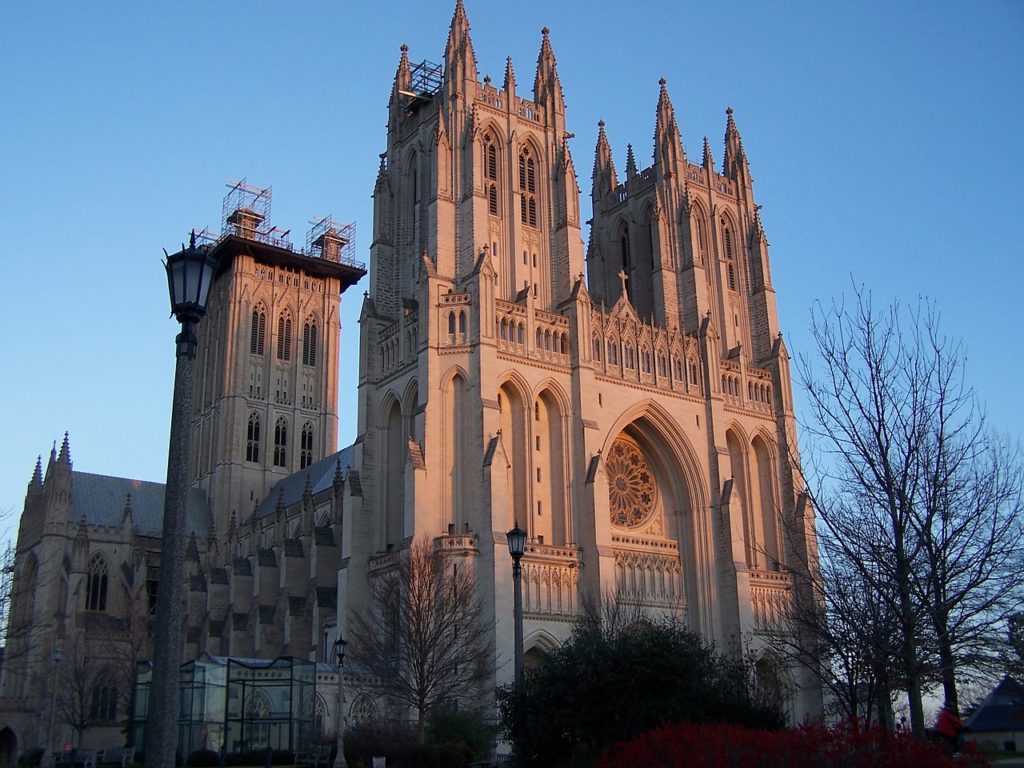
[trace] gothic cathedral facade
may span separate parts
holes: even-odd
[[[412,65],[403,45],[390,99],[387,143],[375,187],[369,289],[361,316],[358,435],[353,454],[361,485],[362,513],[344,527],[339,616],[365,609],[366,583],[412,540],[425,537],[471,561],[493,619],[499,664],[512,658],[512,584],[505,532],[517,523],[529,533],[523,565],[526,656],[555,646],[565,638],[582,596],[611,595],[647,610],[674,613],[719,646],[766,651],[758,636],[793,598],[793,575],[814,557],[813,523],[795,471],[796,438],[788,357],[778,326],[767,251],[746,156],[730,109],[727,114],[724,168],[716,172],[706,140],[700,164],[688,161],[664,79],[660,83],[652,167],[638,170],[630,148],[624,180],[617,177],[603,123],[599,127],[593,170],[591,240],[584,252],[576,168],[570,151],[563,93],[547,28],[543,32],[531,98],[521,95],[510,59],[501,87],[479,76],[467,16],[458,0],[441,66]],[[779,670],[797,718],[820,711],[820,690],[803,669]],[[510,662],[497,675],[511,678]]]
[[[192,439],[185,658],[211,654],[269,658],[286,654],[324,663],[332,641],[368,605],[370,584],[413,541],[424,539],[471,564],[493,629],[497,683],[512,679],[513,589],[505,532],[518,523],[529,535],[523,566],[526,658],[564,641],[584,601],[609,596],[645,611],[675,615],[722,648],[752,652],[786,690],[793,720],[821,713],[821,690],[809,671],[772,657],[766,631],[793,601],[816,557],[812,512],[800,485],[789,357],[778,326],[768,252],[745,152],[731,110],[727,110],[723,165],[717,171],[706,139],[700,163],[688,160],[664,79],[658,95],[652,165],[640,169],[630,147],[620,180],[603,123],[598,126],[591,187],[592,220],[584,223],[561,86],[548,30],[543,30],[531,97],[522,94],[510,59],[501,86],[479,76],[465,8],[457,1],[442,65],[412,64],[403,45],[390,97],[387,142],[375,184],[369,286],[360,314],[356,443],[337,451],[340,295],[366,272],[352,257],[350,229],[321,219],[298,250],[269,221],[269,191],[236,184],[225,202],[222,233],[207,242],[221,256],[207,317],[200,326]],[[162,485],[72,471],[68,441],[32,474],[19,532],[6,657],[0,682],[0,753],[62,743],[46,671],[70,658],[99,660],[106,681],[144,653],[158,584]],[[118,733],[127,686],[108,683],[92,702],[100,741]],[[332,723],[331,697],[318,697],[318,714]],[[323,664],[321,683],[334,685],[330,666]],[[357,696],[352,709],[374,706]]]

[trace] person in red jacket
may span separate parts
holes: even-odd
[[[936,722],[936,730],[943,736],[950,746],[954,752],[959,748],[960,740],[960,733],[963,727],[962,722],[958,716],[946,706],[940,712]]]

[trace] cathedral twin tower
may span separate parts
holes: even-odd
[[[664,79],[658,100],[653,165],[639,170],[630,150],[623,180],[618,177],[602,122],[594,158],[590,242],[584,255],[577,175],[568,142],[564,100],[548,30],[544,28],[531,97],[521,94],[509,59],[501,88],[479,75],[462,0],[458,0],[441,66],[412,65],[403,45],[389,104],[388,139],[375,187],[370,286],[361,317],[358,437],[354,455],[361,482],[362,515],[349,526],[341,581],[348,612],[363,609],[367,579],[413,538],[429,537],[470,559],[494,616],[499,657],[511,658],[511,588],[504,532],[518,521],[530,538],[523,564],[528,655],[560,642],[583,594],[610,593],[653,612],[681,612],[692,627],[724,645],[752,642],[793,598],[793,576],[813,548],[812,527],[793,466],[796,447],[788,358],[778,327],[766,241],[739,132],[728,110],[723,171],[716,171],[706,139],[700,164],[688,161]],[[779,679],[792,693],[793,713],[815,710],[813,684],[777,663]]]

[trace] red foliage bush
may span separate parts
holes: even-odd
[[[981,768],[988,765],[987,761],[973,754],[962,754],[955,760],[943,746],[921,742],[908,734],[890,734],[877,729],[864,731],[852,726],[804,726],[795,730],[757,731],[733,725],[705,725],[682,723],[659,729],[611,747],[598,759],[598,768],[728,768],[952,768]]]

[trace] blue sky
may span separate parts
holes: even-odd
[[[0,313],[7,340],[0,394],[4,412],[0,457],[0,510],[11,514],[0,528],[13,528],[35,460],[68,430],[78,470],[164,480],[176,325],[169,317],[161,249],[177,247],[191,228],[218,227],[225,181],[240,178],[274,189],[272,220],[301,245],[310,217],[327,215],[357,223],[359,258],[367,260],[373,220],[370,195],[384,138],[387,100],[401,43],[409,43],[411,60],[441,60],[454,0],[385,3],[6,3],[0,11],[0,278],[6,294]],[[641,166],[650,162],[659,77],[666,77],[689,157],[699,159],[705,134],[720,164],[726,107],[732,105],[749,157],[769,242],[781,321],[791,353],[812,353],[807,332],[810,304],[850,291],[851,278],[872,288],[876,302],[927,296],[938,302],[945,332],[964,338],[969,373],[994,426],[1018,439],[1024,434],[1024,408],[1016,390],[1022,375],[1022,247],[1019,187],[1024,168],[1024,4],[1017,2],[716,3],[484,2],[467,0],[479,70],[500,82],[506,56],[512,56],[521,95],[531,88],[542,26],[549,26],[563,86],[585,210],[598,120],[605,119],[620,173],[631,142]],[[354,437],[359,286],[344,297],[340,436],[344,444]]]

